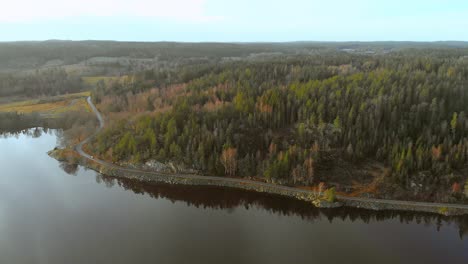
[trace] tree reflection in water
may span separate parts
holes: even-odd
[[[464,216],[442,216],[437,214],[402,211],[377,211],[362,209],[345,207],[334,209],[320,209],[315,207],[309,203],[290,198],[272,194],[260,193],[237,189],[208,186],[193,186],[162,184],[152,184],[124,178],[119,178],[97,174],[96,179],[96,183],[104,183],[109,189],[117,185],[127,190],[130,190],[137,194],[148,195],[153,198],[158,199],[160,198],[167,199],[173,202],[179,201],[184,202],[189,206],[194,206],[198,208],[206,208],[224,210],[231,210],[238,207],[243,207],[247,209],[254,207],[262,209],[274,214],[279,214],[285,216],[299,216],[303,219],[311,221],[321,220],[325,218],[331,223],[335,219],[355,221],[359,220],[365,223],[378,222],[388,220],[399,220],[400,223],[405,224],[415,223],[435,226],[438,232],[444,224],[455,224],[459,230],[459,234],[461,239],[468,234],[468,217]]]
[[[36,127],[34,128],[27,129],[13,130],[9,130],[0,128],[0,137],[5,138],[13,137],[18,138],[22,135],[33,138],[38,138],[42,136],[44,134],[55,135],[59,138],[62,136],[63,132],[61,129],[50,129],[46,127]]]
[[[77,176],[77,174],[79,167],[77,164],[73,164],[66,161],[59,161],[60,167],[60,168],[68,174],[73,176]]]

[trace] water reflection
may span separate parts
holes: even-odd
[[[377,211],[345,207],[336,209],[319,209],[306,202],[271,194],[259,193],[236,189],[205,186],[192,186],[161,184],[151,184],[124,178],[119,178],[97,174],[95,182],[104,184],[107,188],[112,188],[117,185],[127,190],[130,190],[137,194],[147,195],[155,199],[167,199],[173,202],[179,201],[184,202],[189,206],[193,206],[197,208],[206,208],[222,210],[228,210],[240,207],[247,209],[254,207],[263,209],[273,214],[279,214],[285,216],[298,216],[309,221],[319,221],[327,218],[331,224],[336,218],[343,221],[348,220],[352,222],[359,220],[365,223],[378,222],[389,220],[398,220],[403,224],[410,224],[412,223],[433,226],[439,231],[442,226],[446,224],[453,224],[458,227],[459,235],[461,239],[468,234],[468,217],[464,216],[452,216],[448,217],[429,213],[420,213],[401,211]]]
[[[63,133],[62,130],[58,129],[50,129],[46,127],[36,127],[36,128],[17,130],[12,130],[6,131],[0,130],[0,138],[9,138],[13,137],[18,139],[21,136],[25,136],[33,138],[39,138],[43,135],[55,135],[59,138],[61,138]]]
[[[68,174],[72,176],[77,176],[78,171],[79,167],[78,165],[69,163],[70,162],[64,162],[62,161],[58,163],[61,165],[59,165],[62,170]]]

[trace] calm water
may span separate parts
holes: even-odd
[[[318,210],[305,203],[279,197],[234,190],[225,190],[216,188],[152,185],[106,177],[80,167],[67,166],[48,157],[46,152],[57,145],[57,137],[53,131],[48,133],[0,137],[0,263],[48,263],[286,263],[468,263],[468,218],[444,218],[432,215],[391,212],[376,212],[352,209]]]

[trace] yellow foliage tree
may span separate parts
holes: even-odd
[[[226,175],[233,176],[235,175],[237,168],[237,149],[232,147],[228,147],[223,150],[221,157],[221,162],[224,166]]]

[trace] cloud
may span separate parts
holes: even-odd
[[[222,19],[218,16],[211,16],[206,13],[206,0],[78,0],[15,0],[3,2],[0,14],[0,22],[28,22],[87,17],[140,17],[152,19],[163,19],[174,20],[184,22],[207,22]]]

